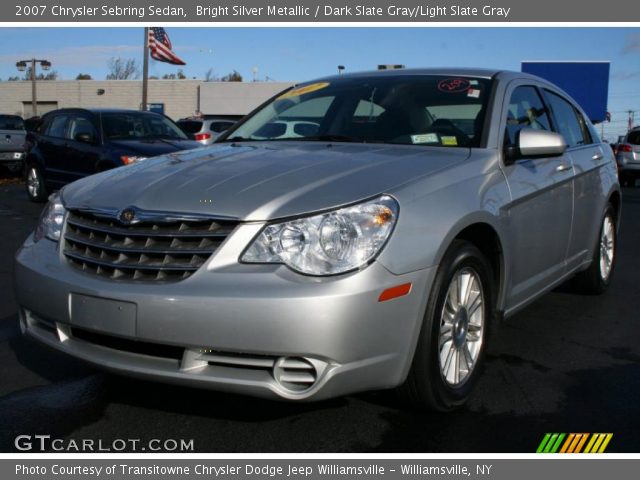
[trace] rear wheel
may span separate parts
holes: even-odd
[[[36,165],[31,165],[26,167],[26,188],[28,196],[31,201],[40,203],[46,201],[48,193],[41,170]]]
[[[464,241],[456,241],[448,251],[438,270],[423,322],[422,328],[410,372],[400,391],[407,400],[416,407],[446,411],[461,406],[467,399],[481,372],[488,330],[494,307],[494,290],[490,265],[486,258],[474,245]]]
[[[581,290],[586,293],[595,294],[601,294],[606,290],[609,284],[614,270],[617,251],[616,217],[612,206],[608,205],[602,220],[598,242],[595,247],[590,267],[577,275],[576,279]]]

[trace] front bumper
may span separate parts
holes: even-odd
[[[17,167],[23,164],[24,156],[24,152],[0,152],[0,165],[12,167]]]
[[[34,243],[30,237],[16,255],[15,285],[23,332],[52,347],[111,371],[173,383],[289,400],[317,400],[365,390],[388,388],[400,384],[406,376],[413,354],[434,272],[433,268],[394,276],[377,261],[362,271],[341,276],[320,278],[303,276],[277,265],[239,265],[236,260],[259,226],[239,227],[200,270],[187,279],[176,283],[161,284],[112,281],[84,273],[67,263],[56,244],[48,240]],[[409,295],[378,303],[379,294],[387,288],[409,282],[413,285]],[[305,367],[314,379],[302,384],[287,381]]]

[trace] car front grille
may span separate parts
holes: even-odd
[[[114,217],[73,210],[67,214],[63,252],[69,263],[87,273],[120,280],[153,281],[171,282],[186,279],[202,266],[221,244],[237,225],[237,221],[199,218],[176,218],[167,214],[166,219],[156,213],[152,218],[129,225],[123,224]]]

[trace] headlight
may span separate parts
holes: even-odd
[[[380,251],[391,234],[398,217],[398,205],[395,199],[386,195],[372,201],[309,217],[266,226],[242,256],[241,261],[248,263],[283,263],[298,272],[311,275],[330,275],[342,273],[360,268],[368,264]]]
[[[41,215],[37,226],[34,233],[34,241],[37,242],[43,238],[46,237],[54,241],[59,241],[61,234],[65,211],[63,204],[61,202],[58,193],[50,195],[48,203]]]

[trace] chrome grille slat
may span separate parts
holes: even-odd
[[[152,220],[146,220],[130,225],[121,224],[117,219],[72,210],[67,214],[64,247],[63,252],[70,264],[85,272],[114,279],[144,281],[177,281],[187,278],[202,266],[237,225],[236,221],[211,219],[183,220],[168,215],[166,222],[157,216]]]
[[[231,231],[215,232],[205,230],[201,231],[187,230],[168,231],[158,230],[135,230],[130,227],[119,227],[115,226],[115,221],[113,227],[104,226],[100,224],[94,224],[78,221],[74,219],[70,219],[67,223],[77,227],[104,233],[125,236],[163,237],[177,238],[178,237],[199,237],[222,238],[226,238]]]
[[[108,262],[102,261],[96,258],[79,255],[65,250],[65,255],[73,258],[79,261],[94,263],[97,265],[104,267],[111,267],[119,269],[129,269],[152,270],[156,270],[160,269],[165,270],[188,270],[193,271],[197,270],[200,266],[175,265],[169,264],[146,264],[140,263],[132,264],[113,262]]]
[[[125,245],[113,244],[111,245],[105,242],[97,242],[90,239],[86,239],[73,234],[67,234],[65,238],[67,241],[88,246],[93,248],[134,253],[160,253],[165,254],[174,253],[195,255],[200,254],[209,255],[212,251],[209,249],[192,249],[175,247],[177,248],[155,248],[147,246],[131,247]]]

